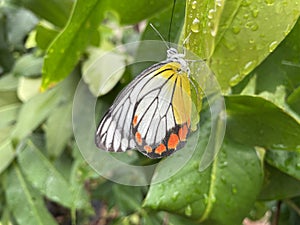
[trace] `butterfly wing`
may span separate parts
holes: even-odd
[[[132,125],[132,136],[139,151],[151,158],[158,158],[166,156],[183,147],[190,130],[191,107],[192,109],[190,85],[188,75],[184,72],[180,72],[181,64],[174,62],[169,62],[159,68],[158,73],[150,79],[147,82],[138,94],[133,116]]]
[[[140,74],[127,86],[121,91],[112,105],[104,116],[101,120],[98,126],[95,137],[95,142],[97,146],[101,149],[114,152],[119,152],[125,151],[129,149],[135,148],[136,145],[132,135],[132,127],[131,125],[133,116],[134,108],[138,100],[138,95],[146,84],[154,77],[157,76],[158,70],[166,63],[164,62],[154,64],[154,65],[145,70]]]

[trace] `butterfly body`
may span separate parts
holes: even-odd
[[[171,154],[184,146],[190,133],[192,105],[191,96],[191,88],[189,76],[190,73],[188,64],[184,58],[184,54],[179,54],[176,49],[170,48],[167,52],[167,59],[151,66],[140,74],[126,87],[121,92],[100,122],[96,134],[95,141],[97,146],[104,150],[115,152],[123,152],[127,150],[136,148],[145,155],[151,158],[160,158]]]

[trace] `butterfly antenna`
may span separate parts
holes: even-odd
[[[168,41],[171,42],[171,31],[172,27],[173,17],[175,9],[176,0],[173,1],[172,11],[171,18],[169,26],[168,37]]]
[[[170,48],[167,43],[166,41],[156,28],[154,26],[151,22],[150,25],[152,28],[157,34],[165,44],[168,50]]]

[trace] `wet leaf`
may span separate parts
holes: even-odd
[[[299,148],[300,124],[286,111],[269,101],[261,97],[255,96],[246,96],[232,95],[225,98],[226,102],[227,116],[227,127],[228,135],[234,140],[241,143],[252,146],[261,146],[270,149],[277,149],[295,151]]]
[[[144,202],[144,206],[157,210],[163,210],[182,215],[193,219],[204,224],[217,225],[225,225],[239,224],[250,210],[259,192],[262,182],[262,170],[259,158],[258,158],[254,149],[241,145],[235,143],[227,139],[224,142],[221,151],[210,167],[200,173],[199,168],[199,163],[205,147],[205,139],[201,137],[196,149],[196,151],[189,162],[176,174],[170,178],[158,184],[152,184]],[[168,166],[162,161],[157,168],[156,172],[156,176],[153,181],[165,173]],[[234,211],[239,211],[239,213],[231,213]],[[183,148],[181,151],[187,150]]]

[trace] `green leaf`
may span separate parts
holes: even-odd
[[[15,91],[10,91],[11,90],[7,91],[0,91],[0,107],[6,106],[19,103],[20,102]]]
[[[97,30],[98,25],[103,18],[103,16],[101,13],[102,5],[100,0],[92,0],[88,1],[82,0],[77,0],[75,6],[67,26],[65,28],[57,37],[53,43],[50,46],[47,52],[43,67],[43,79],[41,88],[44,90],[54,85],[68,76],[75,66],[81,55],[90,42],[93,35]]]
[[[55,158],[59,156],[65,148],[73,133],[72,126],[72,102],[70,102],[57,108],[49,117],[47,121],[45,129],[47,145],[47,150],[50,156]]]
[[[7,19],[6,20],[6,26],[10,28],[6,31],[8,40],[10,44],[14,46],[14,48],[21,49],[25,48],[24,47],[24,39],[37,23],[38,21],[36,17],[29,11],[22,8],[8,7],[3,8],[6,12]]]
[[[300,32],[300,18],[297,22],[292,30],[284,40],[276,49],[274,52],[267,57],[265,61],[260,64],[253,72],[257,77],[257,92],[259,93],[265,91],[274,92],[279,85],[284,85],[287,93],[289,95],[295,91],[300,84],[300,79],[299,75],[300,71],[300,44],[299,40]]]
[[[18,223],[18,224],[23,225],[33,224],[38,225],[55,225],[57,224],[53,218],[45,207],[43,199],[41,195],[29,185],[25,178],[21,172],[18,166],[15,164],[9,171],[7,180],[6,193],[6,199],[9,207]]]
[[[234,95],[225,97],[227,112],[227,134],[234,140],[241,143],[252,146],[261,146],[270,149],[276,149],[296,151],[299,147],[300,143],[299,139],[300,133],[300,124],[287,112],[270,102],[260,97],[254,96],[245,96]]]
[[[18,85],[18,78],[17,78],[12,74],[6,74],[8,75],[1,76],[0,81],[0,91],[16,90]]]
[[[43,50],[46,50],[54,39],[58,34],[59,33],[58,31],[51,28],[46,25],[40,24],[38,24],[36,28],[36,40],[37,46]]]
[[[265,159],[269,164],[283,172],[299,180],[300,180],[300,152],[278,151],[280,150],[268,150],[265,156]]]
[[[9,139],[8,140],[0,142],[0,174],[7,168],[15,157],[15,152],[13,148]],[[1,129],[0,132],[1,134]]]
[[[32,98],[27,102],[23,104],[18,117],[17,123],[14,130],[13,137],[18,141],[22,139],[32,132],[51,112],[57,105],[60,102],[59,89],[55,88],[44,93],[36,96]]]
[[[205,138],[200,136],[200,140],[197,146],[196,151],[189,162],[176,174],[167,180],[157,184],[152,184],[144,202],[144,206],[157,210],[163,210],[182,215],[193,219],[204,224],[215,225],[226,225],[239,224],[248,213],[253,205],[262,184],[262,170],[260,161],[254,149],[233,142],[227,139],[224,141],[221,151],[213,163],[205,171],[199,172],[199,163],[205,147]],[[153,182],[162,175],[165,174],[169,165],[164,162],[170,162],[171,159],[167,161],[161,161],[157,167]],[[184,148],[180,151],[188,150]]]
[[[1,107],[0,108],[0,129],[5,126],[9,125],[16,121],[18,111],[19,111],[21,104],[19,103],[15,103]]]
[[[39,94],[40,94],[40,90],[41,78],[36,78],[34,79],[22,77],[20,78],[19,79],[19,83],[17,92],[18,96],[21,101],[25,102],[29,100],[35,96]]]
[[[18,161],[22,170],[26,176],[29,182],[42,193],[54,201],[58,202],[62,205],[69,207],[71,207],[74,203],[76,206],[76,202],[73,202],[74,198],[72,190],[68,181],[64,177],[53,165],[41,152],[31,141],[27,141],[24,147],[18,156]]]
[[[262,200],[267,200],[282,199],[294,197],[300,195],[300,180],[295,179],[292,177],[286,174],[271,166],[266,166],[265,177],[264,185],[260,194],[259,199]]]
[[[94,49],[89,49],[90,57],[83,65],[83,72],[82,70],[84,80],[89,86],[90,91],[92,92],[94,96],[99,96],[107,94],[118,82],[122,76],[125,70],[125,56],[120,53],[113,51],[105,51],[98,49],[92,48]]]
[[[67,21],[67,19],[71,11],[71,7],[72,7],[74,1],[72,0],[46,0],[48,1],[40,0],[20,0],[20,3],[26,8],[30,10],[40,17],[47,20],[55,25],[59,27],[63,27]]]
[[[67,25],[63,31],[58,36],[48,49],[43,68],[43,75],[42,90],[44,90],[64,79],[72,70],[77,63],[87,46],[92,43],[94,37],[97,31],[98,26],[103,19],[105,11],[113,11],[119,13],[121,23],[132,23],[134,17],[134,21],[137,22],[148,17],[149,16],[164,8],[163,6],[167,6],[166,2],[171,3],[167,0],[161,1],[150,1],[152,2],[135,0],[128,3],[121,0],[115,1],[110,1],[91,0],[87,1],[83,0],[78,0]]]
[[[15,65],[12,72],[15,76],[17,76],[32,77],[30,78],[36,77],[41,75],[43,60],[44,62],[43,58],[34,56],[33,54],[24,54],[23,56],[18,59],[15,63]]]
[[[275,1],[266,2],[254,1],[223,1],[219,2],[199,1],[190,1],[187,7],[185,36],[191,32],[189,48],[201,57],[208,58],[208,63],[216,75],[220,85],[223,90],[228,90],[230,86],[236,85],[270,54],[285,37],[293,27],[297,20],[300,14],[300,5],[298,1],[289,2]]]
[[[300,86],[293,92],[292,93],[292,94],[288,96],[287,101],[287,102],[292,109],[297,113],[298,113],[299,116],[300,114]]]

